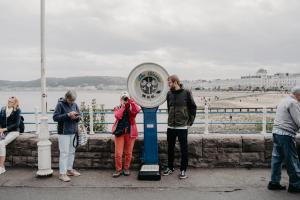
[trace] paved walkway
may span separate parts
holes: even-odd
[[[36,171],[31,169],[9,169],[6,173],[0,176],[0,200],[15,200],[19,199],[26,200],[46,200],[50,199],[71,200],[82,199],[86,200],[91,199],[127,199],[134,200],[181,199],[211,199],[215,200],[222,199],[263,200],[261,199],[274,200],[286,200],[300,199],[300,194],[291,194],[284,191],[268,191],[266,188],[269,178],[270,169],[254,169],[250,170],[244,169],[193,169],[189,170],[189,178],[185,180],[179,180],[177,176],[178,172],[168,177],[162,177],[162,181],[137,181],[137,171],[134,171],[130,177],[121,177],[116,179],[111,177],[112,171],[102,170],[81,170],[82,176],[73,179],[68,183],[64,183],[58,180],[56,171],[51,178],[35,178]],[[287,184],[288,180],[285,171],[282,183]]]

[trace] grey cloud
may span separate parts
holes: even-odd
[[[190,0],[182,1],[176,0],[154,1],[131,0],[127,1],[67,0],[52,0],[47,2],[47,72],[48,76],[109,75],[126,76],[132,68],[142,62],[152,61],[161,64],[171,73],[178,73],[185,79],[208,79],[238,77],[241,75],[254,73],[257,69],[263,67],[272,73],[285,71],[290,72],[299,72],[300,32],[300,2],[296,0],[279,0],[275,1],[267,0],[234,0],[220,1]],[[6,69],[7,77],[16,74],[16,69],[25,72],[13,77],[23,80],[38,78],[39,62],[39,2],[31,0],[23,1],[0,2],[0,24],[1,28],[0,47],[0,69]]]

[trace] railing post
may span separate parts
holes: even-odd
[[[37,105],[34,109],[35,115],[35,130],[36,132],[34,133],[38,134],[39,130],[39,114]]]
[[[93,109],[92,105],[89,106],[89,110],[90,124],[90,132],[89,133],[90,135],[95,134],[94,131],[94,124],[93,113]]]
[[[205,129],[204,134],[209,134],[208,128],[209,124],[208,116],[209,112],[208,105],[205,105]]]
[[[266,106],[264,106],[262,112],[263,112],[262,116],[263,114],[262,121],[262,130],[261,134],[266,134],[267,130],[267,122],[266,118],[267,114],[267,110]]]
[[[104,123],[105,121],[105,113],[102,113],[100,119],[101,122]],[[106,129],[106,124],[103,124],[101,126],[101,131],[103,131],[103,133]],[[99,111],[104,112],[104,104],[102,104],[100,105],[101,109],[101,110]]]

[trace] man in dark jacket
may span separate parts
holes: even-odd
[[[167,95],[168,119],[167,139],[168,143],[168,166],[163,175],[167,176],[174,172],[174,150],[176,142],[177,136],[180,144],[181,154],[181,164],[179,178],[183,179],[187,178],[186,171],[188,164],[188,144],[187,139],[188,131],[188,127],[193,125],[194,120],[196,115],[196,111],[197,107],[195,103],[192,95],[190,91],[184,89],[179,79],[176,75],[173,75],[168,78],[168,83],[170,90]]]
[[[58,102],[53,115],[53,120],[58,122],[58,135],[59,133],[58,139],[60,155],[59,160],[59,179],[63,181],[67,182],[71,180],[68,176],[80,176],[80,173],[73,169],[73,165],[75,156],[75,148],[73,145],[74,138],[76,133],[78,133],[78,123],[80,119],[80,112],[78,107],[75,101],[77,96],[75,91],[69,91],[65,94],[65,98],[61,98]]]

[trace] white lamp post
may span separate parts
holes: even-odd
[[[45,0],[40,0],[41,6],[41,59],[41,104],[42,116],[40,122],[40,126],[38,136],[39,140],[37,144],[38,148],[38,167],[37,176],[50,176],[53,174],[53,170],[51,168],[51,143],[49,140],[48,121],[46,103],[47,100],[46,89],[45,64]]]

